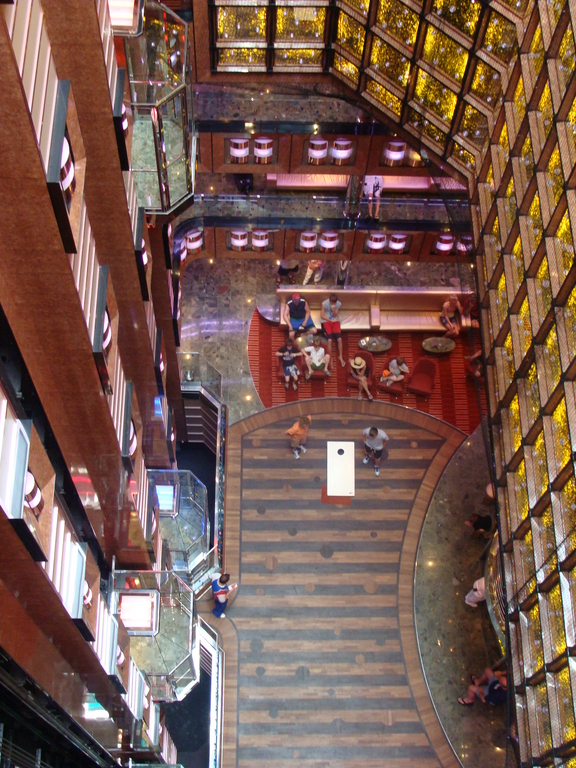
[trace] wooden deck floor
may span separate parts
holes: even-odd
[[[416,768],[457,768],[457,761],[439,725],[422,676],[413,623],[413,572],[420,530],[432,494],[441,473],[465,436],[458,430],[423,413],[390,404],[324,398],[267,410],[234,425],[229,431],[225,545],[226,569],[241,586],[223,621],[210,621],[221,632],[226,655],[223,768]],[[326,481],[326,439],[357,440],[356,494],[349,507],[321,504],[321,490]],[[389,435],[388,454],[377,479],[371,465],[363,466],[362,428],[374,425],[383,427]],[[306,454],[297,462],[289,449],[285,431],[303,413],[313,414]]]

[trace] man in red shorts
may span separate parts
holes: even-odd
[[[341,303],[335,294],[331,294],[329,298],[322,303],[321,315],[321,319],[326,337],[329,341],[329,352],[332,353],[332,339],[337,340],[338,356],[341,366],[345,368],[345,362],[342,352],[342,346],[341,327],[339,317],[339,311]]]

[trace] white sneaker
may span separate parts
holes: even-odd
[[[366,455],[363,459],[362,462],[364,464],[368,464],[370,460],[370,457]]]
[[[375,466],[374,469],[375,476],[378,477],[380,473],[380,468]]]
[[[297,449],[293,449],[293,454],[296,459],[299,459],[300,457],[299,451]]]
[[[304,454],[308,451],[307,450],[305,446],[301,445],[300,447],[299,445],[299,451]]]
[[[219,618],[225,618],[225,613],[222,613]]]

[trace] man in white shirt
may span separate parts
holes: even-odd
[[[385,443],[390,440],[385,431],[376,427],[372,427],[364,429],[362,434],[365,447],[366,454],[363,460],[363,464],[368,464],[371,458],[374,463],[374,472],[377,478],[380,473],[380,464]]]
[[[313,342],[313,346],[304,347],[305,360],[308,370],[305,376],[306,381],[310,379],[314,370],[318,370],[323,371],[327,377],[331,377],[331,372],[329,370],[330,356],[321,344],[321,339],[318,337],[314,337]]]

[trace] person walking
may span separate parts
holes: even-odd
[[[314,284],[317,285],[321,281],[326,263],[324,260],[312,259],[313,260],[308,260],[306,273],[303,281],[303,285],[307,285],[313,277]]]
[[[212,612],[216,618],[225,618],[225,611],[228,601],[229,594],[237,589],[238,585],[236,584],[229,584],[230,575],[226,573],[221,574],[215,574],[215,575],[212,581],[212,591],[215,603],[215,606]]]
[[[366,465],[372,459],[374,463],[374,472],[377,478],[380,473],[380,465],[385,443],[388,442],[389,438],[385,431],[376,427],[371,427],[363,430],[362,434],[365,447],[365,455],[362,463]]]
[[[332,354],[332,339],[337,340],[338,358],[341,366],[345,368],[345,361],[343,357],[342,338],[341,327],[339,313],[341,303],[335,294],[331,294],[328,299],[322,302],[321,309],[321,319],[324,332],[329,342],[329,353]]]
[[[307,450],[305,446],[310,425],[312,420],[310,415],[306,416],[301,416],[298,420],[286,433],[290,438],[292,451],[295,459],[300,459],[300,453],[305,454]]]

